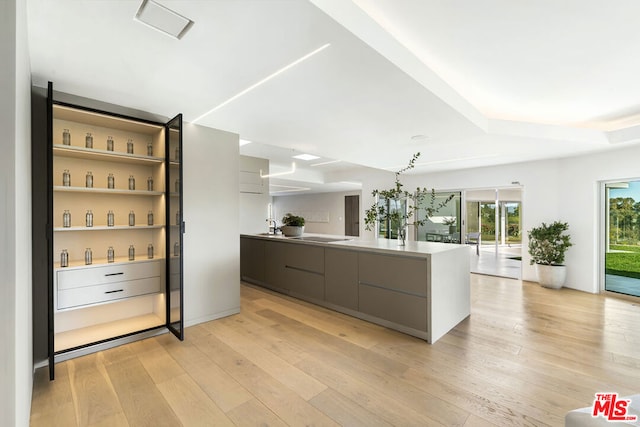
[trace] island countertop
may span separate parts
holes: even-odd
[[[385,239],[383,238],[372,240],[363,239],[356,237],[309,233],[304,233],[302,238],[292,237],[286,237],[281,234],[274,235],[264,234],[241,234],[241,237],[254,238],[275,241],[281,241],[289,243],[319,245],[344,249],[363,250],[381,253],[419,257],[445,252],[452,251],[467,250],[466,245],[447,243],[416,241],[411,241],[407,240],[404,246],[400,245],[396,239]],[[312,240],[315,238],[323,239],[323,241]]]
[[[407,241],[403,247],[395,240],[384,239],[372,240],[320,234],[305,234],[299,238],[262,234],[243,234],[240,239],[241,279],[298,298],[347,314],[413,335],[433,343],[470,314],[469,251],[466,245],[444,243]]]

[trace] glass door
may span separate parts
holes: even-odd
[[[618,293],[635,296],[640,296],[640,181],[617,182],[605,184],[605,246],[604,250],[605,272],[605,290]]]
[[[182,115],[180,114],[165,125],[166,151],[166,176],[167,188],[166,195],[167,199],[166,220],[167,227],[166,236],[167,267],[166,312],[166,326],[179,340],[184,340],[183,301],[183,236],[185,229],[183,218],[182,151]]]
[[[406,200],[396,200],[380,197],[378,201],[378,206],[385,206],[386,212],[390,212],[390,217],[385,221],[380,221],[378,225],[378,238],[394,239],[398,239],[398,231],[400,227],[400,222],[397,218],[393,218],[393,214],[396,213],[401,216],[406,212],[407,207]]]

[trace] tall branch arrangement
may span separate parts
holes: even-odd
[[[414,154],[408,165],[395,173],[395,184],[393,188],[385,190],[373,189],[372,196],[398,202],[407,201],[411,201],[414,203],[408,204],[406,210],[390,209],[387,204],[374,203],[369,209],[365,211],[365,229],[369,231],[375,228],[376,222],[393,222],[400,224],[398,232],[400,237],[404,243],[406,237],[405,230],[408,225],[418,226],[422,226],[426,224],[428,219],[436,213],[453,199],[454,194],[452,194],[443,201],[436,204],[436,194],[434,189],[429,190],[426,188],[417,187],[413,193],[403,189],[403,185],[400,180],[402,174],[414,168],[417,160],[420,156],[420,152]],[[425,212],[424,218],[418,220],[416,217],[417,212],[422,209]],[[428,206],[421,208],[422,202],[428,198],[429,202]]]

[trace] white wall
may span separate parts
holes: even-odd
[[[345,203],[344,198],[348,195],[361,195],[361,191],[351,191],[349,192],[321,193],[302,195],[278,196],[273,196],[273,203],[274,215],[280,226],[282,217],[287,213],[291,213],[305,217],[305,233],[314,233],[338,235],[345,235],[345,224],[344,220],[345,210]],[[324,221],[325,217],[329,221],[323,222],[315,222],[314,218]]]
[[[32,364],[31,289],[31,263],[30,138],[30,70],[26,28],[26,9],[25,2],[7,0],[0,2],[0,55],[2,62],[0,69],[0,128],[4,134],[0,141],[0,199],[2,203],[0,210],[0,243],[2,250],[0,261],[0,335],[3,341],[0,351],[0,411],[3,425],[28,426],[33,378]]]
[[[266,221],[268,214],[268,204],[272,201],[269,192],[269,178],[259,179],[260,185],[241,184],[240,189],[240,232],[246,234],[262,233],[268,231],[268,225]],[[269,160],[265,159],[247,156],[240,156],[239,166],[240,174],[250,180],[252,174],[259,177],[260,169],[266,174],[269,170]]]
[[[185,234],[184,239],[184,315],[187,326],[237,313],[240,309],[239,268],[239,181],[238,174],[239,152],[239,135],[192,124],[184,123],[183,148],[184,166],[183,173]]]

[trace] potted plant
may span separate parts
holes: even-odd
[[[454,217],[445,217],[443,220],[443,224],[447,226],[448,226],[448,228],[449,234],[453,234],[456,232],[457,228],[457,219]]]
[[[303,235],[304,229],[305,220],[303,217],[294,215],[288,212],[282,219],[283,225],[279,228],[285,236],[290,237],[295,237]]]
[[[395,173],[395,185],[389,190],[372,190],[372,196],[379,198],[365,213],[365,229],[369,231],[379,223],[388,224],[392,227],[397,227],[398,242],[401,246],[405,246],[407,226],[417,226],[425,225],[431,216],[453,199],[453,194],[439,204],[435,205],[436,198],[435,189],[430,190],[418,187],[413,193],[402,189],[403,185],[400,180],[401,174],[415,167],[415,161],[421,156],[419,152],[414,155],[407,166]],[[415,215],[420,208],[422,201],[429,196],[430,201],[429,206],[423,208],[424,212],[424,219],[415,219]],[[392,203],[379,203],[380,199],[394,202]],[[389,234],[394,230],[388,230]]]
[[[570,235],[565,233],[569,227],[566,222],[555,221],[551,224],[542,223],[541,226],[532,228],[528,233],[529,242],[528,247],[528,251],[531,256],[530,265],[535,264],[539,283],[543,286],[551,288],[558,289],[562,287],[566,279],[566,267],[564,263],[565,254],[567,250],[572,244],[570,241]]]

